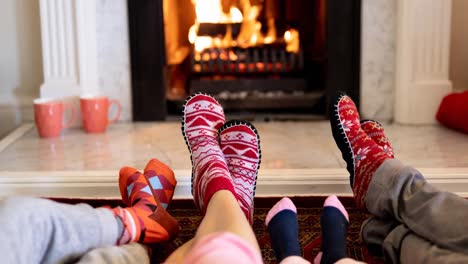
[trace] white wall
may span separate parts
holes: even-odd
[[[2,137],[8,132],[12,130],[24,120],[32,120],[32,100],[39,95],[39,86],[43,83],[39,9],[39,0],[1,0],[0,3],[0,137]]]
[[[454,90],[468,90],[468,27],[466,15],[468,14],[468,0],[453,0],[451,41],[450,68],[450,77],[453,84]]]

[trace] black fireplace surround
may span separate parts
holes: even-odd
[[[128,9],[130,41],[131,83],[133,111],[133,121],[146,121],[165,120],[167,116],[166,83],[166,60],[163,9],[163,0],[128,0]],[[354,99],[359,109],[360,87],[360,55],[361,7],[361,0],[326,0],[326,47],[327,59],[325,67],[325,92],[325,100],[323,109],[327,109],[326,105],[329,101],[330,96],[337,91],[344,91]],[[293,0],[297,1],[311,1],[309,0]]]

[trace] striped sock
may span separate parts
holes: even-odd
[[[246,121],[239,121],[233,120],[224,124],[219,133],[220,140],[220,144],[223,154],[226,159],[229,170],[233,180],[236,193],[236,197],[241,208],[245,214],[249,222],[253,225],[253,218],[254,200],[258,170],[260,165],[261,159],[260,141],[258,133],[255,127],[250,123]]]
[[[210,199],[214,193],[220,190],[229,190],[236,196],[232,180],[223,154],[220,148],[218,140],[218,129],[221,127],[225,120],[223,109],[215,99],[210,96],[202,94],[196,94],[188,98],[184,106],[182,125],[182,132],[187,145],[191,154],[192,168],[192,192],[195,204],[204,212],[205,212]]]

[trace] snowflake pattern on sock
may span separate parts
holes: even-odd
[[[394,158],[394,153],[390,143],[387,136],[385,135],[383,126],[378,122],[374,120],[362,120],[361,123],[361,127],[366,133],[374,142],[381,147],[382,151]]]
[[[257,176],[261,160],[261,156],[260,141],[258,133],[256,129],[251,123],[244,121],[233,120],[228,122],[221,128],[219,133],[220,139],[220,144],[223,154],[226,159],[231,176],[233,180],[236,193],[236,197],[241,208],[245,214],[249,222],[253,224],[253,216],[254,200]]]

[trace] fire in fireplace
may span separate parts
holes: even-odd
[[[286,115],[320,114],[325,118],[328,95],[332,92],[331,85],[340,85],[339,90],[346,90],[356,99],[359,89],[359,64],[360,0],[342,2],[338,0],[195,0],[145,0],[129,1],[129,14],[134,120],[150,120],[165,119],[168,114],[179,114],[181,106],[187,95],[196,92],[205,92],[214,95],[224,107],[227,113]],[[155,98],[157,102],[157,111],[155,108]]]
[[[187,0],[185,4],[180,1],[165,6],[165,25],[166,47],[178,46],[178,51],[186,49],[185,55],[189,57],[188,62],[188,71],[184,71],[187,67],[183,65],[186,58],[179,58],[171,67],[168,97],[176,102],[190,93],[203,92],[212,94],[220,100],[228,111],[270,111],[279,110],[283,113],[292,109],[297,110],[311,109],[323,93],[323,74],[315,74],[316,91],[308,91],[304,61],[306,57],[306,67],[314,66],[318,72],[322,72],[326,59],[324,55],[324,16],[325,0],[316,0],[310,7],[317,16],[315,20],[302,22],[292,15],[302,3],[283,0],[265,0],[261,1],[243,0]],[[305,56],[300,43],[300,30],[307,32],[307,27],[313,29],[314,37],[307,45],[315,45],[315,50]],[[171,12],[176,12],[182,8],[185,12],[192,9],[195,13],[193,22],[186,22],[179,16],[171,16]],[[185,42],[174,43],[174,32],[184,35],[186,31],[189,43]]]
[[[223,13],[222,1],[218,0],[195,0],[196,19],[194,24],[190,27],[188,37],[193,47],[190,57],[190,92],[205,92],[218,94],[224,92],[238,93],[243,92],[288,91],[305,90],[305,78],[299,77],[303,72],[303,54],[299,44],[299,32],[293,28],[287,29],[282,36],[278,39],[274,16],[266,14],[266,31],[262,32],[262,24],[259,19],[263,5],[251,5],[249,1],[243,1],[243,13],[235,6],[229,6],[229,13]],[[265,3],[275,4],[271,1]]]

